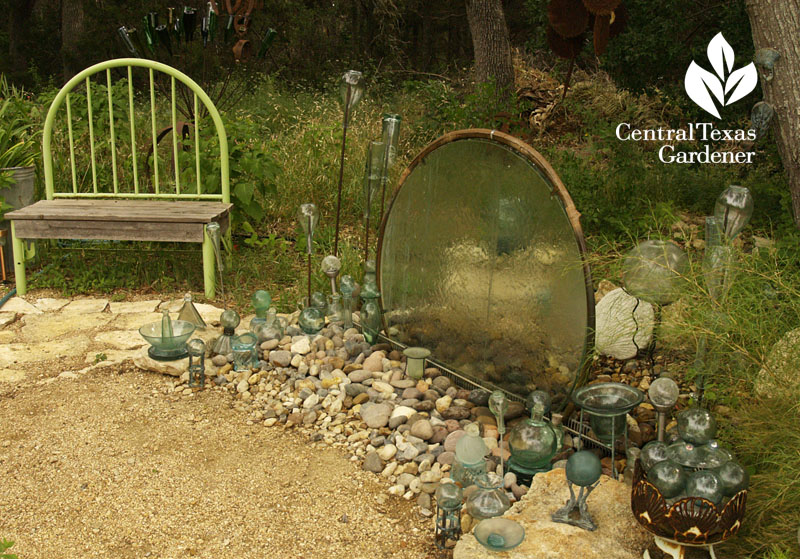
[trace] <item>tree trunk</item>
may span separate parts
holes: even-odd
[[[65,83],[81,70],[83,60],[79,47],[84,31],[84,15],[83,0],[62,0],[61,5],[61,46],[63,77]]]
[[[508,30],[503,11],[501,0],[466,0],[467,15],[474,49],[475,71],[477,81],[484,82],[494,78],[499,93],[508,94],[514,87],[514,76]]]
[[[775,63],[773,80],[768,81],[761,79],[765,101],[773,105],[775,112],[773,122],[779,154],[788,176],[795,224],[800,229],[800,43],[797,39],[800,35],[800,7],[797,0],[747,0],[746,5],[751,25],[755,49],[772,48],[780,54],[780,59]]]
[[[26,35],[28,23],[36,0],[25,0],[11,3],[10,16],[8,22],[8,39],[9,43],[8,48],[10,66],[16,77],[21,76],[27,69],[27,54],[26,50],[23,46],[23,39]]]

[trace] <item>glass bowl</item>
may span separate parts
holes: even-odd
[[[486,519],[478,523],[473,532],[475,537],[481,545],[490,550],[499,552],[511,550],[519,545],[523,540],[525,535],[524,528],[518,523],[512,520],[499,517]]]
[[[148,351],[149,356],[157,360],[177,360],[188,356],[186,342],[194,332],[196,327],[193,323],[182,320],[172,320],[171,322],[173,333],[173,337],[162,337],[162,322],[160,321],[147,324],[138,329],[140,334],[151,346]]]

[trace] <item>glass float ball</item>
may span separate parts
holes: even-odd
[[[324,313],[315,307],[306,307],[300,314],[298,322],[300,327],[303,332],[309,335],[315,334],[323,328],[324,324]]]
[[[645,472],[649,472],[652,467],[658,463],[668,459],[668,447],[664,442],[658,441],[652,441],[643,446],[640,457]]]
[[[435,497],[437,505],[442,509],[451,510],[458,508],[462,505],[463,495],[463,491],[461,487],[454,483],[441,483],[435,492]]]
[[[238,313],[234,310],[230,309],[225,309],[222,313],[220,317],[220,322],[224,329],[235,329],[239,324],[241,319]]]
[[[698,406],[696,406],[680,412],[677,416],[677,425],[679,434],[682,440],[695,445],[703,445],[711,441],[716,436],[716,422],[712,414],[707,410]]]
[[[680,278],[689,263],[685,252],[673,243],[659,240],[649,240],[641,243],[631,250],[625,258],[623,265],[623,281],[628,291],[634,296],[649,302],[663,305],[670,303],[678,297],[680,285]]]
[[[736,461],[729,461],[718,468],[716,472],[722,484],[722,491],[725,496],[731,497],[740,491],[748,488],[749,482],[749,475],[745,469]]]
[[[679,465],[669,460],[664,460],[654,465],[647,474],[648,481],[654,485],[666,499],[672,498],[680,494],[687,482],[687,477],[683,468]]]
[[[543,407],[543,414],[547,414],[551,410],[552,399],[549,393],[541,390],[536,390],[529,393],[526,399],[526,406],[529,410],[533,410],[536,403],[541,403]]]
[[[187,349],[190,355],[197,358],[204,357],[205,355],[206,347],[203,339],[195,338],[186,343]]]
[[[700,470],[689,474],[686,483],[686,492],[688,496],[707,499],[716,505],[721,502],[723,495],[723,484],[718,475],[712,471],[708,470]]]
[[[270,306],[272,300],[270,295],[268,291],[262,290],[256,290],[252,296],[251,301],[252,306],[258,311],[263,309],[264,313]]]
[[[343,275],[340,279],[339,289],[343,296],[347,297],[352,295],[356,288],[357,284],[353,278],[349,275]]]
[[[678,399],[679,395],[679,388],[677,383],[673,380],[666,377],[655,379],[647,392],[651,402],[658,412],[668,411],[674,406]]]
[[[602,472],[602,466],[599,458],[591,452],[587,451],[580,451],[573,454],[567,461],[566,468],[566,475],[567,479],[576,485],[583,487],[592,485],[599,479]]]
[[[328,276],[336,276],[341,268],[341,262],[335,255],[329,255],[324,257],[321,263],[321,268],[324,274]]]

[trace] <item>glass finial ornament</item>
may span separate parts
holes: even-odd
[[[249,327],[251,331],[255,332],[256,326],[259,324],[264,324],[266,321],[267,313],[270,307],[272,301],[269,292],[262,290],[256,290],[251,297],[251,303],[255,311],[255,317],[251,321]]]
[[[472,518],[480,520],[502,516],[511,506],[510,500],[505,491],[502,477],[493,472],[489,472],[479,476],[474,480],[477,487],[467,498],[465,502],[465,508]]]
[[[422,347],[409,347],[404,350],[402,354],[406,356],[406,375],[408,378],[417,380],[422,379],[426,364],[426,360],[431,354],[430,350]]]
[[[223,355],[227,356],[231,354],[233,350],[231,345],[232,339],[235,333],[235,329],[239,324],[241,320],[239,315],[234,309],[225,309],[220,316],[220,322],[223,328],[223,333],[216,340],[212,348],[212,354],[217,355]]]
[[[317,308],[312,306],[310,306],[303,309],[300,314],[298,321],[299,326],[304,333],[310,336],[317,334],[324,327],[324,312]]]
[[[307,256],[307,291],[309,302],[311,297],[311,258],[313,251],[313,238],[314,232],[319,220],[319,213],[316,205],[309,203],[300,205],[297,216],[299,222],[305,235]]]
[[[581,450],[572,455],[567,461],[565,470],[567,482],[570,493],[570,499],[564,507],[553,513],[551,517],[552,521],[569,524],[593,532],[597,527],[587,509],[586,501],[593,490],[597,487],[602,471],[600,459],[590,451]],[[578,518],[572,518],[571,514],[577,507],[578,513]],[[580,487],[577,497],[574,492],[573,484]]]
[[[623,262],[623,280],[626,289],[631,295],[651,303],[662,305],[669,304],[677,298],[680,292],[681,278],[688,265],[688,260],[684,251],[673,243],[660,240],[649,240],[640,243],[628,253]]]
[[[365,225],[364,242],[364,260],[369,261],[369,246],[370,224],[372,206],[374,197],[379,187],[382,183],[383,169],[385,153],[385,143],[372,140],[369,145],[366,157],[365,169],[363,182],[364,198],[364,221]]]
[[[204,330],[206,327],[206,323],[196,308],[193,302],[191,293],[186,293],[184,297],[184,302],[178,314],[178,320],[181,320],[189,322],[195,325],[196,330]]]
[[[754,204],[752,196],[749,190],[745,187],[735,185],[731,185],[726,190],[721,193],[716,202],[714,210],[714,216],[717,220],[717,224],[728,239],[735,239],[747,224],[752,216]]]
[[[530,418],[516,424],[510,431],[508,442],[511,455],[509,462],[510,471],[527,476],[551,470],[551,460],[558,451],[558,443],[559,437],[552,425],[543,418],[543,405],[538,401],[534,406]]]
[[[548,414],[550,412],[552,404],[552,397],[548,392],[541,390],[535,390],[530,392],[526,398],[526,406],[528,410],[533,410],[537,402],[542,404],[544,414]]]
[[[661,377],[652,382],[648,390],[648,395],[651,403],[656,410],[658,415],[658,433],[657,440],[664,441],[666,421],[666,416],[673,408],[677,402],[679,395],[679,388],[676,382],[670,378],[666,377]]]
[[[343,327],[346,329],[353,327],[352,317],[353,305],[353,294],[357,287],[357,285],[351,275],[343,275],[340,280],[339,290],[342,296],[343,314]]]
[[[233,337],[231,341],[231,345],[234,361],[234,369],[237,371],[244,371],[249,370],[258,366],[258,361],[256,345],[258,341],[257,336],[251,332],[244,333]]]
[[[331,294],[337,294],[336,283],[336,278],[341,268],[341,263],[338,257],[333,255],[329,255],[324,257],[321,264],[321,268],[324,274],[330,279],[331,285]]]
[[[441,483],[435,492],[436,509],[435,542],[438,549],[450,549],[454,547],[461,534],[460,514],[462,509],[463,493],[462,489],[454,483]]]
[[[474,484],[476,479],[487,472],[485,457],[490,452],[485,442],[480,436],[480,429],[477,423],[470,423],[464,429],[466,434],[461,437],[456,444],[455,456],[450,476],[456,483],[460,483],[464,488]]]
[[[338,247],[340,223],[341,199],[345,158],[347,133],[350,117],[354,109],[363,97],[364,92],[363,73],[353,70],[348,70],[342,77],[340,87],[341,99],[344,107],[343,114],[343,129],[341,147],[340,165],[338,181],[337,196],[335,230],[334,251],[334,255],[338,257]]]
[[[488,401],[488,405],[490,410],[494,416],[496,421],[501,450],[500,455],[500,476],[504,475],[503,451],[504,435],[506,431],[505,424],[505,415],[509,406],[505,393],[501,390],[496,390],[491,393]]]
[[[155,360],[164,361],[171,361],[184,358],[188,355],[186,346],[186,342],[195,330],[195,325],[189,322],[181,320],[172,321],[166,308],[162,313],[162,320],[142,326],[139,330],[140,335],[152,346],[148,349],[148,355]]]
[[[189,364],[188,368],[189,376],[188,387],[204,387],[205,381],[205,360],[206,346],[202,339],[195,338],[187,342],[187,349],[189,357]]]

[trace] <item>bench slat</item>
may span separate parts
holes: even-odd
[[[117,222],[195,223],[206,223],[217,221],[228,215],[232,205],[220,202],[127,200],[60,200],[44,200],[16,211],[5,214],[6,219],[20,222],[36,220],[65,220]]]

